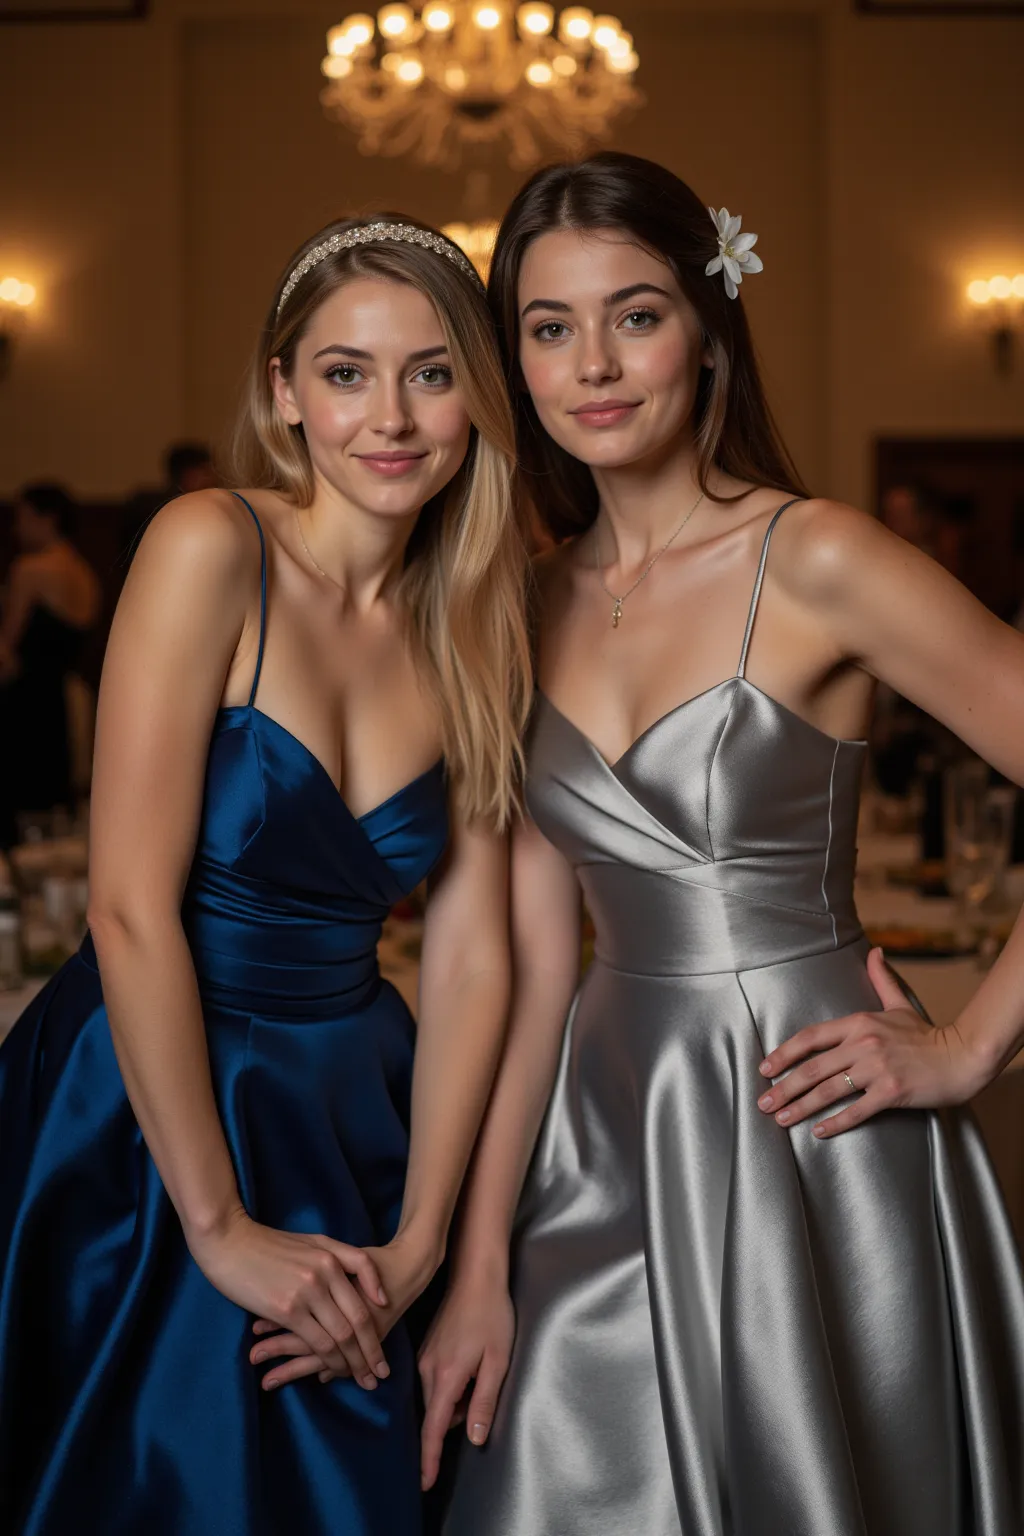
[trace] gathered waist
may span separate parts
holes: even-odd
[[[863,934],[851,896],[839,906],[828,903],[818,890],[783,892],[755,883],[729,883],[734,872],[725,865],[703,865],[677,875],[616,864],[590,864],[577,868],[595,930],[594,958],[613,969],[638,975],[661,976],[697,975],[756,969],[839,949]],[[781,895],[790,895],[793,904],[784,904]],[[796,904],[801,895],[808,904]]]
[[[305,918],[245,920],[190,907],[181,914],[203,1003],[239,1012],[264,1014],[277,1019],[317,1020],[353,1014],[372,1002],[382,986],[376,947],[381,925],[379,920],[356,923]],[[80,958],[93,969],[98,969],[92,937],[87,933],[80,950]]]

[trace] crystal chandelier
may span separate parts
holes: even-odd
[[[355,13],[329,31],[322,70],[328,81],[321,98],[326,112],[356,132],[361,152],[371,155],[413,154],[419,162],[454,169],[466,147],[505,142],[511,166],[529,170],[547,156],[575,157],[606,135],[615,116],[643,101],[631,79],[639,63],[631,38],[618,19],[574,5],[557,12],[544,0],[530,0],[516,7],[505,0],[427,0],[419,5],[386,3],[375,16]]]

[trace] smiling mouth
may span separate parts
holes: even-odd
[[[400,451],[354,455],[358,460],[379,474],[395,476],[408,472],[411,468],[424,460],[427,456],[425,452],[413,453]]]
[[[637,407],[638,402],[613,399],[598,401],[591,401],[569,412],[584,424],[594,426],[613,425],[625,419],[628,414]]]

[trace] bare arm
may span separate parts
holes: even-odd
[[[246,1215],[214,1099],[198,985],[179,913],[197,835],[208,747],[215,716],[231,666],[252,667],[259,607],[259,557],[253,534],[221,493],[205,493],[170,504],[155,518],[138,550],[114,622],[100,690],[92,805],[89,921],[98,956],[112,1036],[129,1099],[195,1258],[215,1285],[239,1305],[298,1325],[340,1364],[351,1333],[346,1317],[359,1322],[373,1365],[382,1357],[366,1309],[350,1317],[353,1291],[341,1264],[356,1265],[333,1246],[260,1227]],[[349,1352],[361,1377],[371,1378],[362,1347]]]
[[[813,613],[840,653],[921,706],[1015,783],[1024,784],[1024,636],[996,618],[942,568],[868,517],[832,503],[810,504],[794,522],[780,568],[791,595]],[[877,954],[871,958],[871,975],[885,1007],[883,1013],[859,1015],[803,1029],[771,1056],[762,1071],[773,1077],[804,1061],[761,1099],[761,1107],[792,1124],[849,1095],[845,1072],[863,1093],[847,1108],[815,1127],[819,1134],[834,1135],[888,1107],[962,1102],[991,1080],[1024,1043],[1024,919],[1019,917],[1007,946],[956,1023],[948,1029],[926,1029],[908,1009]]]
[[[580,948],[580,895],[573,869],[529,820],[514,830],[512,858],[512,934],[514,993],[509,1030],[499,1072],[474,1159],[459,1227],[450,1289],[420,1359],[428,1411],[424,1427],[423,1474],[425,1487],[436,1479],[441,1444],[469,1380],[477,1378],[468,1416],[470,1437],[476,1445],[486,1440],[512,1344],[512,1318],[507,1294],[509,1241],[516,1206],[552,1087],[567,1012],[578,981]]]

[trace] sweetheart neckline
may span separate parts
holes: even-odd
[[[734,674],[674,706],[658,717],[635,738],[618,758],[610,762],[589,736],[558,708],[543,689],[537,687],[536,694],[590,749],[607,770],[614,774],[639,745],[659,727],[689,707],[733,684],[742,684],[758,695],[770,705],[825,742],[835,746],[867,747],[868,743],[865,738],[838,738],[822,730],[739,674]]]
[[[218,718],[231,714],[238,713],[255,715],[267,722],[297,747],[315,767],[339,804],[351,820],[360,827],[399,798],[442,769],[445,762],[442,755],[434,763],[368,810],[358,815],[352,811],[324,764],[302,740],[280,722],[253,704],[240,704],[231,706],[221,706],[217,712]]]

